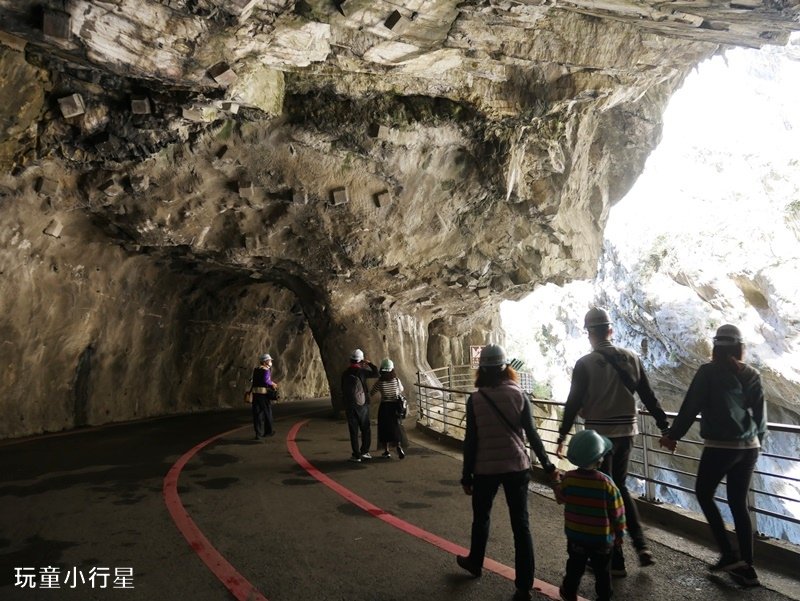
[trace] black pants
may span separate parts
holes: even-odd
[[[638,510],[635,503],[631,497],[627,484],[630,454],[633,447],[633,436],[627,437],[610,438],[612,445],[611,451],[604,459],[599,469],[610,476],[620,492],[624,505],[625,511],[627,532],[635,548],[639,551],[647,547],[640,521]],[[624,568],[624,558],[621,545],[614,545],[612,553],[612,568]]]
[[[266,394],[253,394],[252,406],[255,434],[259,438],[263,438],[274,433],[271,401],[267,400]]]
[[[753,535],[747,500],[748,491],[760,449],[723,449],[706,447],[703,451],[698,470],[695,489],[698,501],[710,527],[715,540],[722,555],[728,557],[736,555],[727,534],[724,522],[714,499],[715,492],[723,477],[727,476],[727,498],[733,519],[741,559],[750,564],[753,562]]]
[[[514,539],[515,557],[515,585],[518,590],[528,591],[532,589],[534,577],[534,548],[529,526],[528,499],[528,490],[529,472],[525,471],[493,475],[474,475],[472,500],[473,518],[469,559],[474,565],[482,566],[484,560],[490,528],[492,503],[501,484],[504,489]]]
[[[346,410],[346,414],[353,457],[358,457],[368,452],[371,444],[371,429],[369,417],[369,406],[366,404],[361,406],[355,405],[349,406]],[[359,430],[361,434],[361,443],[359,446]]]
[[[577,594],[579,585],[586,568],[587,561],[591,562],[595,578],[595,589],[597,596],[597,601],[607,601],[611,599],[612,591],[610,568],[612,550],[611,546],[596,547],[584,545],[568,540],[567,550],[569,555],[566,567],[566,573],[562,583],[562,587],[568,598]]]

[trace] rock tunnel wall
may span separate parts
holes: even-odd
[[[0,298],[0,385],[1,439],[126,420],[240,405],[244,387],[260,351],[276,353],[275,373],[287,398],[327,396],[327,386],[315,342],[293,294],[273,285],[220,274],[191,274],[191,268],[174,266],[169,259],[131,253],[113,243],[81,212],[68,207],[64,198],[54,204],[28,188],[13,190],[0,183],[0,211],[4,227],[0,231],[0,271],[3,283]]]
[[[237,2],[165,0],[161,2],[71,0],[54,7],[31,0],[0,0],[0,161],[2,165],[0,252],[3,270],[0,323],[6,436],[228,405],[241,397],[237,384],[263,349],[276,355],[276,374],[287,396],[332,395],[334,409],[340,409],[338,377],[352,348],[361,347],[373,361],[391,355],[408,384],[417,369],[465,359],[467,345],[497,338],[497,302],[521,297],[540,284],[594,276],[609,208],[627,192],[660,136],[662,108],[693,66],[726,44],[781,43],[797,25],[795,1],[705,6],[590,1],[556,5],[509,1],[424,0],[412,7],[383,1],[261,0]]]

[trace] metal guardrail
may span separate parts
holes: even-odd
[[[772,450],[800,447],[800,427],[786,424],[768,423],[769,434],[759,457],[749,495],[749,504],[755,532],[800,545],[800,459]],[[646,410],[639,410],[639,435],[631,457],[629,489],[652,503],[667,502],[701,513],[694,494],[694,481],[703,444],[699,435],[698,420],[679,444],[678,450],[674,454],[660,448],[658,444],[660,433]],[[454,366],[417,373],[416,392],[418,422],[449,437],[463,440],[466,414],[466,400],[474,390],[475,371],[468,366]],[[565,403],[533,397],[534,416],[538,430],[547,450],[555,457],[556,441]],[[529,373],[519,373],[521,387],[531,393],[535,381]],[[721,510],[727,522],[733,523],[726,504]],[[666,412],[671,420],[678,414]],[[569,467],[569,463],[564,460],[563,467]],[[578,423],[574,429],[583,429]]]

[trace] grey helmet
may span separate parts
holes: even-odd
[[[500,346],[495,344],[491,344],[484,347],[481,351],[479,362],[479,367],[503,367],[507,364],[507,360],[505,350]]]
[[[725,324],[718,328],[714,337],[713,338],[714,346],[733,346],[743,342],[741,332],[737,327],[731,324]]]
[[[586,314],[584,320],[584,329],[592,328],[597,326],[610,325],[611,321],[608,313],[605,309],[597,307],[592,307]]]
[[[259,359],[261,363],[268,361],[272,361],[272,358],[270,354],[266,353],[261,355],[260,355]]]

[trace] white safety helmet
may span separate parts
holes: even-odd
[[[360,349],[356,349],[351,353],[350,360],[359,362],[364,360],[364,354],[362,350]]]
[[[261,355],[260,355],[259,359],[261,363],[268,361],[272,361],[272,358],[270,354],[266,353]]]

